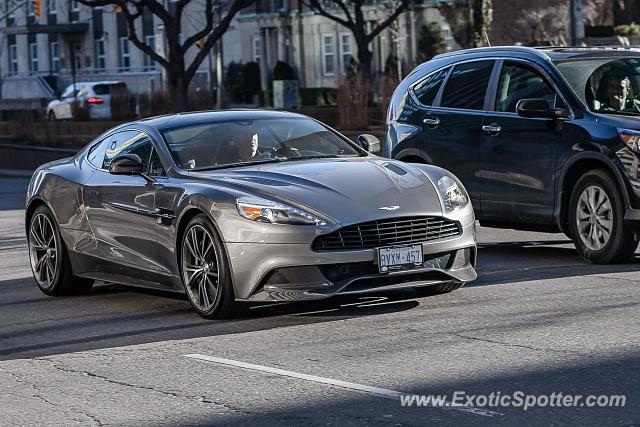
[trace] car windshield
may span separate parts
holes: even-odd
[[[169,129],[162,132],[174,160],[178,166],[188,171],[194,171],[248,165],[252,164],[317,158],[350,157],[362,155],[354,146],[314,120],[302,118],[262,119],[201,123]]]
[[[591,111],[601,113],[635,115],[640,115],[640,57],[630,57],[626,58],[582,58],[556,61],[556,66],[578,95]]]

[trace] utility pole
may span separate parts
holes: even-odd
[[[569,5],[569,14],[570,44],[573,46],[578,46],[583,40],[585,36],[584,25],[583,7],[582,0],[570,0]]]

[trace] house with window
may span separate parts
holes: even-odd
[[[348,29],[325,17],[316,15],[296,0],[257,0],[253,6],[241,12],[224,38],[225,64],[233,61],[243,63],[254,61],[260,65],[262,88],[268,88],[272,71],[277,61],[286,62],[296,70],[301,87],[336,87],[353,57],[357,57],[357,49],[352,34]],[[434,21],[440,23],[445,41],[450,50],[456,47],[448,25],[437,7],[448,1],[438,0],[422,0],[413,2],[411,8],[400,16],[394,28],[387,28],[372,43],[370,48],[374,55],[373,68],[376,73],[382,72],[389,54],[397,55],[403,63],[410,67],[418,62],[417,40],[421,26]],[[370,0],[365,8],[365,19],[373,24],[389,15],[389,11],[382,0]]]
[[[40,19],[35,16],[30,1],[0,22],[0,100],[51,99],[74,81],[122,80],[135,93],[147,93],[163,89],[165,74],[157,64],[129,41],[126,17],[110,6],[92,8],[73,0],[42,0],[44,12]],[[256,61],[260,66],[262,88],[270,88],[271,74],[277,61],[287,62],[295,71],[302,87],[336,87],[350,61],[357,53],[352,34],[345,28],[326,18],[313,14],[295,0],[257,0],[255,4],[239,13],[222,39],[223,63]],[[446,0],[423,0],[413,2],[411,9],[400,16],[395,36],[388,28],[373,42],[371,48],[374,53],[374,70],[381,71],[389,54],[395,51],[406,64],[415,64],[417,32],[421,24],[433,21],[441,22],[448,42],[453,40],[437,6]],[[163,56],[166,46],[162,22],[149,12],[136,22],[138,35],[150,46]],[[189,37],[203,26],[202,3],[193,1],[187,5],[183,17],[181,38]],[[196,87],[215,87],[216,50],[212,50],[208,59],[201,64],[193,82]],[[370,0],[365,19],[372,22],[383,19],[388,12],[381,0]],[[194,45],[187,53],[187,63],[195,56],[198,48]],[[166,0],[170,11],[178,0]],[[0,0],[4,10],[13,0]]]

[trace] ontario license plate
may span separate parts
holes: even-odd
[[[387,272],[401,270],[406,270],[420,268],[423,263],[423,258],[422,245],[411,245],[413,246],[408,246],[381,248],[378,249],[378,263],[380,272]]]

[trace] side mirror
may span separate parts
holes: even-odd
[[[373,153],[378,153],[381,149],[381,144],[378,138],[370,134],[362,134],[357,137],[357,143],[360,147],[368,152]]]
[[[141,158],[135,154],[123,154],[125,155],[118,156],[112,160],[109,169],[109,173],[115,175],[143,175],[143,166]]]
[[[569,118],[569,112],[560,108],[552,108],[545,99],[521,99],[516,106],[516,110],[519,116],[530,118],[543,118],[561,120]]]

